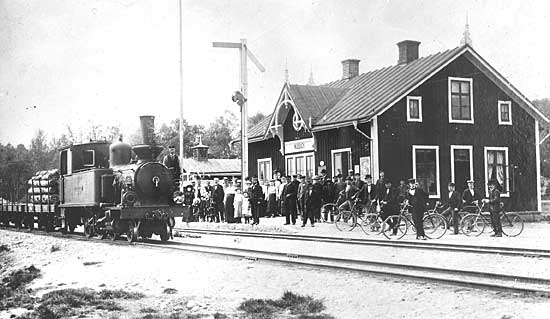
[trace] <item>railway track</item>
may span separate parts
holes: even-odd
[[[435,250],[458,252],[482,254],[495,254],[513,256],[541,258],[550,258],[550,250],[511,247],[456,244],[438,243],[422,241],[395,241],[374,239],[352,238],[325,236],[286,234],[263,232],[238,231],[230,230],[219,230],[191,228],[175,228],[174,230],[182,233],[212,235],[249,237],[272,239],[279,239],[299,241],[304,241],[334,243],[353,245],[373,246],[403,248],[408,249]]]
[[[328,257],[302,254],[291,254],[259,250],[209,245],[174,241],[163,243],[152,240],[134,243],[134,245],[153,249],[164,250],[182,251],[238,258],[247,260],[273,262],[289,265],[357,272],[386,277],[394,277],[423,282],[432,282],[450,285],[489,290],[504,291],[513,293],[532,294],[544,296],[550,296],[550,279],[529,277],[494,273],[413,265],[363,260]],[[11,231],[21,232],[67,239],[90,240],[79,234],[73,234],[47,233],[43,231],[29,231],[9,229]],[[91,239],[104,244],[129,245],[124,240],[115,241]]]

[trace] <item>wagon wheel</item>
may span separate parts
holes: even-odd
[[[162,242],[165,242],[169,240],[170,238],[170,228],[168,224],[166,223],[163,228],[160,232],[160,237]]]
[[[95,231],[94,230],[93,219],[92,217],[89,221],[88,219],[85,219],[84,226],[84,233],[87,238],[89,238],[93,237]],[[90,220],[93,221],[91,223]]]
[[[138,240],[139,231],[134,221],[130,221],[128,227],[127,233],[126,234],[127,240],[130,244],[131,243]]]
[[[110,241],[115,241],[119,238],[119,234],[118,234],[114,232],[108,232],[107,235],[108,239],[112,240]]]

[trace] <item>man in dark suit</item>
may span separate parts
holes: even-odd
[[[298,215],[304,216],[305,212],[305,194],[307,190],[307,186],[306,179],[305,177],[299,174],[298,174],[297,178],[299,182],[298,186],[297,197],[297,211]]]
[[[379,174],[379,178],[375,185],[377,194],[377,197],[379,197],[383,196],[384,193],[386,188],[385,187],[386,178],[385,177],[385,172],[381,170]]]
[[[359,197],[362,203],[367,204],[371,201],[376,199],[377,198],[376,187],[372,182],[372,176],[370,175],[366,175],[365,177],[365,181],[362,186],[359,192]]]
[[[214,185],[212,189],[212,204],[214,209],[214,213],[216,222],[223,222],[224,220],[224,196],[225,198],[224,190],[222,185],[220,185],[219,180],[218,178],[214,178]]]
[[[304,212],[302,228],[307,224],[307,220],[309,219],[312,227],[314,227],[315,217],[320,210],[321,206],[322,196],[322,190],[319,183],[309,184],[307,185],[307,189],[304,195],[305,210]],[[318,179],[318,177],[314,177],[314,179]]]
[[[175,151],[175,146],[171,145],[169,147],[169,154],[166,155],[163,159],[163,164],[169,169],[175,182],[180,180],[181,170],[179,160],[179,158]]]
[[[474,207],[479,203],[477,202],[483,198],[483,196],[475,189],[474,184],[474,180],[468,180],[467,182],[468,188],[465,189],[462,195],[463,207],[464,211],[471,212],[476,212],[478,208]]]
[[[348,176],[346,179],[346,187],[344,191],[344,199],[343,203],[339,205],[339,209],[342,210],[350,210],[352,206],[352,202],[355,198],[356,195],[358,191],[358,189],[354,186],[352,178]]]
[[[259,219],[262,202],[264,199],[264,194],[262,188],[259,183],[257,176],[253,176],[251,189],[249,190],[250,194],[249,202],[250,201],[253,220],[253,225],[259,225]]]
[[[502,208],[501,203],[500,192],[497,187],[498,181],[493,179],[488,181],[489,194],[489,198],[482,201],[489,204],[489,208],[491,217],[491,222],[494,233],[491,237],[502,237],[502,226],[500,218],[500,213]]]
[[[409,182],[409,190],[407,194],[407,201],[409,205],[411,205],[412,214],[412,218],[415,226],[417,235],[416,238],[419,239],[426,240],[426,238],[423,227],[423,218],[426,211],[426,204],[428,196],[420,187],[417,187],[415,179],[411,178],[408,182]]]
[[[458,226],[459,212],[462,205],[462,200],[459,194],[455,189],[455,184],[451,182],[448,185],[449,196],[448,197],[448,203],[446,204],[448,207],[442,214],[448,221],[452,222],[454,234],[458,234]],[[450,224],[448,226],[450,229]]]
[[[295,225],[297,216],[297,196],[299,183],[297,180],[297,175],[292,175],[292,181],[288,184],[286,188],[285,200],[286,208],[285,206],[286,214],[286,223],[289,224],[291,220],[293,225]]]
[[[386,178],[385,183],[385,189],[382,193],[381,197],[378,198],[381,208],[380,217],[384,222],[390,215],[398,215],[399,211],[399,202],[398,197],[399,193],[396,189],[392,187],[392,181]],[[397,228],[395,228],[397,220],[391,219],[389,221],[389,225],[392,230],[392,235],[397,235]]]

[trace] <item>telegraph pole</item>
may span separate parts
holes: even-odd
[[[247,67],[247,62],[249,58],[261,72],[265,72],[265,68],[263,66],[248,48],[246,39],[241,39],[239,43],[225,42],[213,42],[213,47],[220,48],[228,48],[239,49],[239,60],[240,68],[239,72],[240,92],[236,92],[233,96],[233,101],[238,103],[241,109],[241,147],[242,151],[241,156],[242,186],[244,190],[244,180],[248,175],[248,145],[247,122],[247,109],[248,107],[247,102],[248,90]]]
[[[183,57],[182,58],[183,53],[182,42],[182,0],[178,0],[179,6],[179,68],[180,90],[180,107],[179,130],[179,146],[180,152],[179,156],[180,160],[180,168],[183,168],[184,149],[183,134],[183,113],[184,115],[183,106],[183,67],[182,63]],[[180,191],[183,191],[183,179],[181,174],[180,176],[181,180],[180,185]]]

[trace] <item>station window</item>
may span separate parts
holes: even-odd
[[[501,196],[509,196],[509,172],[508,151],[508,147],[485,147],[485,171],[486,181],[493,179],[497,179],[501,193]],[[488,196],[488,188],[486,183],[486,193]]]
[[[422,98],[418,96],[408,96],[407,99],[407,121],[412,122],[422,122]]]
[[[439,146],[420,146],[414,145],[412,157],[413,159],[413,176],[419,184],[422,189],[428,194],[430,198],[439,198],[440,194],[439,160]]]
[[[511,105],[511,101],[498,101],[498,116],[499,124],[502,125],[510,125],[512,124],[512,120],[511,116],[512,116],[511,111],[512,107]]]
[[[461,78],[449,77],[448,83],[449,93],[448,91],[449,99],[449,123],[467,123],[474,124],[473,115],[473,111],[472,78]]]

